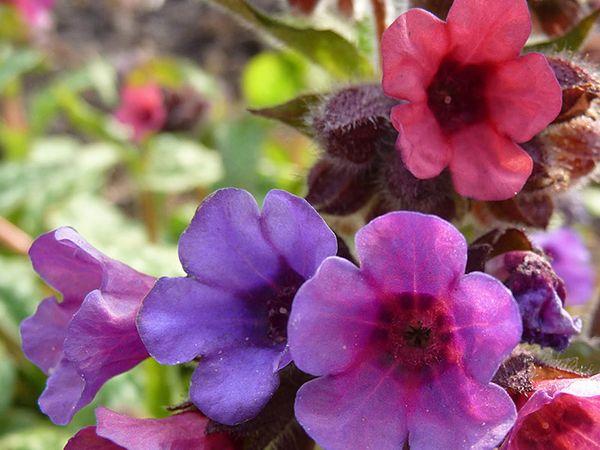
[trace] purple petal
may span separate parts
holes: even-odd
[[[330,257],[323,262],[316,275],[302,286],[295,297],[288,327],[288,335],[293,358],[299,368],[314,375],[330,374],[345,370],[354,362],[365,346],[377,322],[377,294],[369,284],[359,269],[347,260],[336,257]]]
[[[23,350],[28,359],[38,366],[48,375],[51,368],[55,367],[62,358],[63,346],[68,324],[76,308],[73,304],[67,305],[57,302],[56,298],[51,297],[43,300],[38,307],[34,315],[24,320],[21,324],[20,328],[22,339]]]
[[[516,417],[516,409],[508,394],[501,388],[493,384],[483,385],[467,376],[457,367],[451,367],[426,386],[414,391],[406,391],[406,396],[410,395],[408,413],[409,445],[412,450],[447,449],[457,450],[478,449],[491,449],[500,443],[512,426]]]
[[[402,448],[407,434],[404,406],[399,387],[391,375],[379,367],[367,363],[343,374],[319,378],[311,381],[302,386],[298,392],[295,405],[296,417],[308,434],[323,447],[329,450],[366,449],[389,450],[397,450]]]
[[[95,426],[89,426],[82,429],[69,440],[63,450],[122,450],[125,449],[109,440],[97,435]]]
[[[383,290],[388,293],[416,292],[440,296],[446,293],[464,272],[467,258],[467,246],[464,237],[449,223],[435,216],[427,215],[411,212],[392,212],[374,220],[357,232],[356,245],[362,269]]]
[[[489,382],[503,360],[507,357],[520,341],[522,332],[522,324],[518,306],[509,290],[500,282],[491,276],[476,272],[464,276],[451,294],[456,331],[464,347],[464,359],[465,369],[470,376],[483,383]]]
[[[219,190],[204,201],[197,211],[188,228],[182,235],[179,242],[179,256],[185,271],[207,285],[234,292],[245,291],[267,284],[271,284],[280,267],[280,257],[266,240],[263,234],[259,208],[251,194],[242,190],[230,188]]]
[[[277,349],[248,347],[241,347],[227,350],[201,359],[199,364],[193,375],[190,390],[190,396],[193,403],[206,415],[217,422],[229,425],[233,425],[254,417],[266,404],[279,385],[279,378],[277,370],[281,352]]]
[[[236,297],[231,293],[218,288],[209,287],[191,278],[161,278],[144,301],[138,317],[138,328],[143,341],[151,355],[162,364],[177,364],[191,360],[200,355],[207,355],[239,343],[253,343],[263,341],[266,334],[264,320],[259,318],[257,312],[251,309],[248,301]]]
[[[262,214],[264,234],[273,247],[283,256],[290,267],[305,278],[311,277],[316,271],[323,259],[337,253],[337,239],[325,222],[312,206],[305,200],[280,190],[272,190],[266,195]]]

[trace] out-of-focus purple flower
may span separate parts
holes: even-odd
[[[595,274],[591,259],[591,255],[581,238],[574,229],[562,228],[551,232],[534,234],[530,237],[534,243],[543,249],[546,254],[550,257],[552,266],[557,275],[564,281],[566,292],[566,297],[565,301],[567,305],[575,305],[584,304],[592,298],[595,284]]]
[[[491,448],[500,442],[513,424],[516,414],[514,405],[505,390],[489,382],[502,361],[518,343],[521,335],[521,322],[517,305],[507,288],[490,276],[477,272],[464,275],[468,249],[464,238],[452,225],[436,217],[412,212],[393,212],[376,219],[357,232],[356,243],[361,268],[344,259],[332,256],[323,262],[316,275],[301,287],[293,304],[289,325],[290,350],[297,367],[320,378],[307,382],[299,391],[296,402],[296,416],[307,432],[323,447],[332,450],[361,449],[398,450],[407,440],[411,450]]]
[[[563,282],[555,273],[547,260],[534,252],[524,251],[511,251],[491,259],[486,265],[486,271],[503,281],[512,292],[519,305],[523,323],[523,332],[522,341],[530,343],[534,343],[561,351],[567,347],[572,337],[581,332],[582,324],[580,318],[572,318],[564,308],[566,293]]]
[[[68,423],[76,412],[92,401],[96,393],[107,380],[132,368],[148,356],[137,332],[135,318],[143,297],[149,291],[155,280],[119,262],[109,258],[91,246],[73,229],[64,227],[40,236],[33,244],[29,253],[34,268],[48,284],[63,295],[61,303],[53,296],[42,301],[35,314],[22,322],[21,331],[24,354],[49,376],[45,390],[39,400],[41,410],[50,417],[53,422],[63,425]]]
[[[600,438],[600,374],[590,378],[584,378],[553,380],[544,381],[536,385],[536,391],[520,410],[515,425],[501,449],[506,450],[585,449],[593,450],[599,448]]]
[[[190,391],[191,400],[201,411],[218,422],[231,425],[251,418],[257,414],[271,397],[279,383],[278,371],[290,361],[287,345],[287,324],[293,298],[301,284],[313,275],[324,258],[336,254],[336,237],[315,210],[304,200],[283,191],[273,190],[266,195],[262,212],[249,192],[237,189],[222,189],[204,201],[179,243],[179,256],[188,278],[161,278],[144,301],[138,320],[140,334],[151,355],[162,364],[178,364],[202,356],[192,379]]]
[[[105,408],[96,409],[97,425],[84,428],[71,438],[67,444],[64,450],[159,450],[163,449],[198,450],[234,450],[234,444],[227,434],[222,433],[206,434],[208,419],[198,412],[187,412],[160,419],[144,419],[134,418],[114,412]]]
[[[122,123],[131,126],[133,130],[133,137],[135,141],[139,141],[151,134],[158,131],[165,125],[167,118],[167,112],[164,103],[163,93],[158,85],[151,83],[141,86],[126,86],[121,93],[121,104],[115,115],[118,120]]]
[[[54,0],[0,0],[0,4],[4,3],[13,5],[18,10],[24,21],[32,27],[37,28],[46,28],[50,23],[50,11],[53,7],[55,2]]]

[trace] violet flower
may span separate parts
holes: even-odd
[[[71,438],[65,447],[65,450],[157,450],[161,449],[200,450],[233,450],[235,446],[229,436],[223,433],[205,434],[209,420],[197,411],[190,411],[159,419],[138,419],[117,413],[105,408],[96,409],[97,425],[84,428]]]
[[[21,331],[24,354],[49,376],[45,390],[39,400],[40,409],[56,424],[65,425],[70,421],[75,413],[90,402],[104,383],[112,377],[129,370],[148,356],[137,332],[135,318],[143,297],[154,283],[154,279],[104,255],[89,244],[74,229],[63,227],[36,238],[29,253],[34,269],[52,287],[62,294],[63,299],[60,303],[54,296],[42,301],[35,314],[22,322]]]
[[[514,405],[505,390],[489,382],[502,361],[518,343],[521,335],[521,323],[517,304],[504,286],[489,275],[476,272],[464,275],[467,256],[467,246],[464,238],[451,224],[436,217],[412,212],[393,212],[375,219],[357,233],[356,246],[361,268],[340,257],[326,258],[315,276],[300,287],[293,305],[289,325],[290,349],[296,365],[302,370],[319,377],[300,388],[296,402],[296,416],[303,427],[321,446],[330,450],[364,449],[397,450],[409,443],[411,450],[440,449],[490,449],[500,442],[513,424],[516,414]]]
[[[592,299],[595,285],[595,273],[591,258],[591,254],[581,238],[574,229],[562,228],[551,232],[536,233],[531,236],[532,241],[538,246],[550,257],[552,266],[557,275],[564,281],[566,292],[566,305],[578,305],[583,304]]]
[[[262,213],[252,195],[240,189],[222,189],[203,202],[179,243],[179,256],[187,278],[161,278],[144,301],[138,320],[140,335],[150,354],[162,364],[179,364],[200,357],[200,361],[193,375],[190,390],[191,401],[204,413],[219,423],[232,425],[254,417],[269,400],[279,384],[278,371],[291,361],[287,349],[287,321],[295,293],[302,283],[314,274],[323,259],[336,253],[337,244],[335,236],[315,210],[304,200],[283,191],[273,190],[266,195]]]
[[[564,308],[566,293],[563,281],[555,274],[547,260],[534,252],[524,251],[511,251],[493,258],[486,263],[486,271],[504,282],[512,292],[518,304],[523,323],[523,332],[522,341],[530,343],[534,343],[560,351],[567,347],[572,337],[580,333],[582,328],[582,321],[578,318],[572,318]]]

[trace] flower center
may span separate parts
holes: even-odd
[[[267,310],[268,330],[267,334],[269,339],[276,344],[281,344],[287,342],[287,326],[293,300],[297,291],[305,280],[293,270],[289,269],[277,278],[274,285],[269,287],[268,299],[266,304]]]
[[[484,120],[487,114],[484,92],[487,69],[484,65],[464,65],[452,60],[445,60],[441,64],[436,75],[427,90],[428,100],[428,105],[445,133],[453,133],[468,125]]]

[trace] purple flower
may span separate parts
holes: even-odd
[[[278,371],[291,361],[287,349],[287,321],[295,293],[303,282],[314,274],[323,259],[336,253],[336,237],[317,213],[306,201],[283,191],[273,190],[266,195],[262,212],[249,192],[236,189],[224,189],[215,193],[202,204],[179,243],[179,256],[187,278],[161,278],[144,301],[138,320],[140,334],[151,355],[162,364],[178,364],[202,356],[191,380],[190,397],[194,404],[209,417],[223,424],[235,424],[254,417],[269,400],[279,384]]]
[[[206,435],[206,428],[208,424],[208,419],[198,412],[191,411],[160,419],[138,419],[117,413],[105,408],[96,409],[97,425],[84,428],[71,438],[67,444],[64,450],[143,450],[156,449],[233,450],[234,446],[230,438],[225,433],[217,433]]]
[[[505,391],[489,382],[502,361],[518,343],[521,335],[521,323],[517,305],[507,289],[491,276],[476,272],[464,275],[467,256],[467,245],[462,235],[450,224],[436,217],[412,212],[393,212],[374,220],[357,233],[356,246],[361,268],[339,257],[326,258],[314,277],[300,288],[293,305],[289,325],[290,350],[298,368],[320,377],[307,383],[299,390],[296,402],[296,416],[307,432],[322,446],[330,450],[355,448],[385,450],[400,449],[407,440],[412,450],[490,448],[499,443],[513,424],[516,414],[514,405]]]
[[[70,421],[75,413],[90,402],[104,383],[111,378],[132,368],[148,356],[135,327],[135,318],[143,297],[154,283],[154,279],[104,255],[87,243],[74,229],[64,227],[40,236],[33,244],[29,253],[34,268],[48,284],[63,295],[61,303],[53,296],[42,301],[34,315],[24,320],[21,326],[23,349],[26,356],[49,376],[45,390],[39,400],[41,410],[57,424],[64,425]]]
[[[553,348],[560,351],[565,349],[573,336],[581,332],[582,323],[580,319],[571,317],[563,307],[566,294],[563,281],[555,274],[547,260],[534,252],[524,251],[511,251],[495,257],[486,263],[486,271],[504,282],[512,292],[518,304],[523,323],[523,341]]]
[[[564,280],[566,291],[566,304],[571,305],[583,304],[591,299],[594,292],[595,274],[590,253],[581,238],[574,229],[562,228],[552,232],[544,233],[537,233],[531,236],[533,242],[542,249],[551,259],[551,265],[558,276]]]

